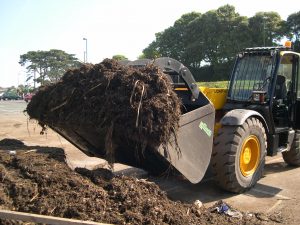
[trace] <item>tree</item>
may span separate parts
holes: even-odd
[[[128,60],[128,58],[126,56],[119,54],[115,55],[111,58],[116,60],[118,61],[123,60]]]
[[[161,32],[155,34],[156,40],[151,43],[147,48],[143,50],[143,54],[144,54],[146,58],[155,58],[163,56],[167,57],[171,57],[180,61],[184,63],[187,58],[185,55],[185,46],[186,30],[189,23],[201,15],[200,13],[192,12],[182,15],[179,19],[175,21],[174,25],[168,28]]]
[[[300,52],[300,11],[296,13],[294,13],[288,16],[286,24],[288,35],[286,35],[293,39],[294,43],[294,47],[295,51],[296,51]]]
[[[140,54],[137,58],[138,59],[146,59],[146,57],[144,53]]]
[[[248,21],[246,17],[241,16],[236,12],[234,6],[226,5],[215,10],[211,10],[205,13],[200,17],[190,23],[187,30],[189,34],[186,40],[187,51],[194,60],[195,63],[189,64],[194,72],[194,76],[204,79],[224,79],[228,78],[236,53],[248,45],[249,36],[247,31]]]
[[[77,67],[80,65],[79,61],[75,58],[74,54],[68,54],[61,50],[51,49],[48,53],[47,57],[48,73],[47,75],[50,82],[57,82],[61,77],[68,69],[73,67]]]
[[[234,7],[229,5],[225,5],[216,10],[212,10],[202,14],[194,12],[185,14],[179,19],[175,21],[174,25],[156,34],[156,38],[143,52],[147,58],[152,58],[164,56],[175,58],[191,69],[195,75],[200,68],[209,66],[217,71],[220,64],[226,64],[227,68],[230,67],[237,51],[239,51],[249,43],[248,26],[248,22],[247,17],[243,17],[236,13]],[[208,69],[209,73],[213,70]],[[223,70],[223,66],[219,67]]]
[[[260,12],[248,19],[247,17],[241,15],[235,11],[235,7],[230,5],[224,5],[215,10],[211,10],[203,14],[194,12],[185,14],[182,17],[175,21],[174,25],[155,35],[155,39],[148,47],[143,50],[143,53],[146,58],[153,58],[165,56],[177,59],[190,69],[197,80],[219,80],[228,79],[236,54],[244,48],[267,45],[270,46],[277,44],[282,39],[285,34],[284,27],[285,23],[276,12]],[[292,24],[296,25],[298,20],[295,20]]]
[[[36,90],[31,86],[26,84],[27,85],[20,84],[16,89],[17,92],[19,96],[23,96],[28,93],[32,93]]]
[[[40,83],[43,85],[48,82],[57,82],[59,78],[63,75],[68,68],[75,67],[79,65],[79,61],[75,58],[74,54],[69,54],[61,50],[53,49],[49,51],[30,51],[25,54],[21,55],[19,63],[22,66],[26,66],[27,71],[28,75],[27,80],[33,79],[34,83],[34,89],[36,83]]]
[[[252,42],[252,46],[272,46],[277,45],[279,40],[281,40],[281,39],[284,34],[283,25],[284,27],[284,22],[281,18],[279,14],[276,12],[257,12],[253,17],[249,18],[249,29],[251,37]]]
[[[161,57],[161,54],[159,52],[159,47],[158,47],[159,45],[157,41],[155,39],[154,41],[150,43],[148,47],[143,50],[143,53],[142,53],[145,58],[153,59]]]
[[[40,74],[40,77],[44,77],[43,69],[44,67],[43,59],[45,58],[45,52],[43,51],[30,51],[25,54],[21,55],[20,58],[19,65],[20,63],[22,67],[23,66],[27,65],[26,69],[27,69],[27,81],[33,78],[34,84],[34,88],[36,85],[36,73]]]

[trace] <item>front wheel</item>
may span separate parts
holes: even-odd
[[[266,148],[267,147],[265,130],[261,122],[257,119],[253,117],[249,117],[242,126],[224,126],[220,129],[218,134],[215,138],[211,164],[215,180],[220,187],[230,192],[239,193],[246,191],[255,185],[260,178],[261,178],[265,162]]]
[[[300,165],[300,130],[297,130],[295,134],[295,137],[290,150],[282,153],[283,158],[286,163],[292,166],[296,166],[299,167]]]

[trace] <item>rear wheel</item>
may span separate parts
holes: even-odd
[[[283,158],[286,163],[292,166],[300,166],[300,130],[297,130],[295,136],[295,137],[290,150],[282,153]]]
[[[245,191],[255,185],[257,181],[261,178],[265,162],[266,148],[266,135],[265,130],[262,124],[258,119],[251,117],[246,120],[242,126],[224,126],[220,129],[218,134],[215,138],[211,164],[215,180],[220,187],[228,191],[238,193]]]

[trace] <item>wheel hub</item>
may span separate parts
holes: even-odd
[[[249,135],[244,141],[242,145],[242,147],[239,162],[240,166],[240,170],[243,176],[247,177],[253,175],[257,168],[259,164],[260,158],[260,146],[259,139],[254,135]]]
[[[243,163],[245,164],[249,164],[249,163],[251,159],[251,150],[249,148],[245,148],[245,149],[243,153]]]

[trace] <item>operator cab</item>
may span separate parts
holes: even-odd
[[[297,112],[300,116],[300,81],[299,60],[300,54],[292,51],[290,47],[281,46],[277,47],[249,48],[238,54],[231,78],[225,110],[237,109],[237,108],[254,110],[260,113],[264,119],[266,128],[268,131],[268,154],[272,155],[289,145],[289,140],[293,139],[295,131],[300,129],[300,119],[297,118]]]

